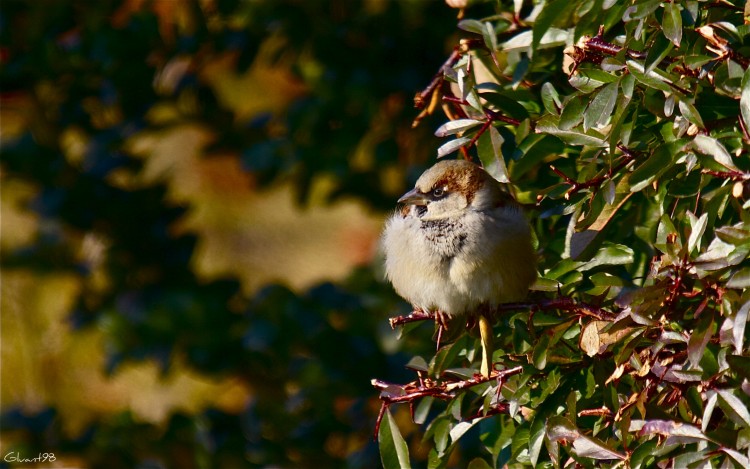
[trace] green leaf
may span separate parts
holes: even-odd
[[[657,441],[653,439],[647,441],[634,449],[630,458],[630,465],[633,469],[637,469],[654,467],[655,457],[655,452],[657,445]]]
[[[731,278],[727,282],[727,288],[733,288],[742,289],[750,287],[750,267],[743,267],[743,268],[734,273]]]
[[[532,353],[532,362],[535,367],[540,370],[544,369],[546,367],[547,357],[547,352],[549,348],[550,336],[549,334],[544,334],[540,336],[536,343]]]
[[[464,19],[457,24],[458,28],[468,32],[471,32],[480,35],[484,34],[485,27],[485,23],[477,20],[471,19]]]
[[[557,91],[551,83],[545,82],[542,86],[540,91],[541,97],[545,110],[549,113],[554,115],[558,115],[561,105],[561,101],[559,95]]]
[[[624,95],[628,100],[632,99],[635,84],[635,80],[633,76],[629,74],[621,78],[621,87]]]
[[[565,142],[571,145],[581,145],[599,147],[604,147],[608,145],[603,135],[593,130],[587,132],[583,132],[574,130],[563,130],[558,127],[557,122],[554,122],[552,116],[544,116],[537,124],[536,131],[546,133],[556,136]]]
[[[658,73],[657,70],[646,72],[643,65],[633,60],[628,60],[626,63],[630,72],[636,80],[648,87],[669,93],[676,92],[669,85],[670,81]]]
[[[731,371],[737,374],[741,378],[745,379],[750,380],[750,357],[747,357],[739,355],[727,355],[727,362],[730,366]]]
[[[691,211],[687,211],[687,213],[691,228],[691,232],[688,241],[688,252],[691,252],[695,249],[700,249],[700,243],[707,226],[708,217],[708,213],[704,213],[701,217],[696,217]]]
[[[474,459],[468,464],[467,469],[492,469],[492,467],[483,459],[478,457]]]
[[[750,458],[747,456],[733,449],[725,447],[719,449],[729,456],[730,460],[731,459],[742,468],[746,468],[750,467]]]
[[[405,366],[407,368],[412,370],[419,371],[428,372],[429,367],[427,363],[423,357],[419,356],[413,356],[410,360]]]
[[[542,161],[548,157],[562,153],[565,147],[561,140],[552,136],[541,133],[532,133],[517,143],[518,146],[511,157],[515,160],[509,168],[511,176],[511,180],[517,180],[536,167]]]
[[[617,99],[619,82],[613,82],[608,84],[601,89],[590,103],[584,114],[584,130],[604,125],[607,121],[612,113]]]
[[[652,72],[672,50],[675,45],[662,35],[658,34],[648,50],[645,62],[645,72],[648,73]]]
[[[748,301],[739,309],[735,318],[734,319],[733,338],[735,349],[735,353],[740,354],[742,353],[743,347],[744,335],[750,311],[750,301]]]
[[[537,415],[532,423],[530,428],[529,445],[529,456],[532,466],[536,466],[537,464],[546,433],[546,419],[539,415]]]
[[[449,432],[451,427],[451,421],[449,416],[445,414],[442,414],[432,421],[425,432],[425,438],[432,438],[435,443],[435,448],[437,451],[439,456],[443,456],[450,442]]]
[[[716,162],[731,170],[738,170],[731,156],[722,143],[716,139],[707,135],[699,134],[694,139],[692,145],[694,149],[703,154],[713,157]]]
[[[669,40],[677,47],[679,48],[682,37],[682,20],[679,6],[676,1],[671,1],[664,4],[665,11],[664,13],[662,25],[664,36]]]
[[[528,55],[533,56],[539,45],[543,37],[548,31],[557,18],[559,19],[563,11],[571,4],[570,0],[553,0],[546,3],[534,22],[532,30],[532,38],[531,49]]]
[[[483,92],[478,95],[503,113],[518,120],[523,120],[529,118],[529,114],[526,108],[525,108],[515,99],[506,95],[506,93],[498,92]]]
[[[587,101],[581,96],[572,96],[565,104],[560,114],[559,127],[562,130],[570,130],[581,122],[583,118],[583,114],[586,108]]]
[[[490,126],[480,137],[477,141],[477,152],[483,167],[493,178],[502,183],[510,183],[508,172],[502,152],[502,145],[504,140],[498,131],[494,126]]]
[[[420,425],[425,423],[426,421],[435,398],[431,396],[428,396],[421,399],[414,412],[414,423]]]
[[[749,66],[743,75],[741,86],[741,92],[740,105],[741,117],[746,129],[750,129],[750,68]]]
[[[630,177],[631,191],[637,192],[642,190],[663,173],[672,167],[677,156],[677,145],[673,144],[662,144],[653,151],[649,158],[634,170]]]
[[[705,128],[702,118],[696,107],[685,98],[680,98],[678,102],[678,106],[682,115],[689,121],[697,126],[701,129]]]
[[[584,259],[589,258],[593,249],[598,248],[603,240],[600,235],[615,215],[625,203],[633,194],[629,189],[629,178],[626,176],[620,180],[614,188],[614,198],[612,202],[603,207],[596,219],[583,231],[575,231],[571,236],[569,250],[571,258],[576,259]]]
[[[577,269],[581,271],[585,271],[601,265],[625,265],[633,262],[633,249],[627,246],[615,244],[609,244],[602,247],[597,253],[591,261],[584,263]]]
[[[634,5],[627,8],[623,15],[622,20],[626,22],[644,18],[652,14],[659,6],[661,0],[647,0],[645,1],[639,2]]]
[[[694,368],[697,368],[702,358],[707,345],[713,334],[714,323],[713,319],[713,315],[706,313],[700,319],[694,330],[692,332],[688,341],[688,360]]]
[[[705,399],[705,403],[704,410],[702,414],[702,424],[701,431],[705,432],[709,424],[714,410],[718,400],[718,397],[715,391],[711,390],[706,392],[707,399]]]
[[[564,45],[568,39],[570,33],[566,30],[557,28],[549,28],[537,43],[536,50],[554,47],[559,47]],[[532,46],[533,38],[533,32],[528,30],[520,33],[500,45],[500,49],[507,51],[514,51],[525,50]]]
[[[452,427],[449,433],[451,440],[451,444],[455,444],[463,435],[477,424],[482,420],[481,416],[480,418],[476,418],[469,422],[465,421],[458,422]]]
[[[378,436],[378,440],[380,449],[381,461],[385,469],[402,469],[411,467],[408,448],[389,409],[385,409]]]
[[[472,140],[468,137],[462,137],[450,141],[444,144],[438,148],[437,153],[437,157],[440,158],[445,156],[456,151],[463,146],[467,144]]]
[[[491,22],[485,22],[484,27],[482,31],[482,36],[486,46],[490,53],[494,54],[498,47],[497,40],[497,36],[495,32],[494,28]]]
[[[581,436],[573,441],[573,448],[578,456],[582,457],[591,458],[597,460],[625,460],[628,456],[619,453],[604,443],[600,440],[596,438],[584,436]]]
[[[471,128],[483,123],[483,122],[478,120],[472,119],[458,119],[456,120],[449,121],[442,125],[435,131],[434,135],[438,137],[443,137],[455,134]]]
[[[547,436],[552,441],[572,441],[580,435],[580,433],[576,427],[568,418],[560,416],[552,416],[547,421],[546,428],[547,426]]]
[[[750,412],[745,404],[729,390],[725,389],[717,389],[718,397],[718,404],[730,418],[732,420],[740,426],[750,427]]]

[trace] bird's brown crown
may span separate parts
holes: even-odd
[[[449,192],[458,192],[463,194],[466,198],[467,203],[471,203],[478,190],[484,185],[488,183],[493,183],[497,184],[493,178],[480,167],[466,160],[444,160],[437,163],[422,174],[416,183],[416,188],[421,192],[427,194],[437,188],[443,187]]]

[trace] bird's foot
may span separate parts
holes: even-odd
[[[446,330],[448,329],[448,325],[451,318],[451,315],[442,311],[438,310],[434,312],[434,314],[436,323],[441,326]]]
[[[434,314],[436,323],[438,327],[436,345],[436,350],[439,350],[443,333],[444,331],[448,329],[448,323],[450,319],[450,315],[438,310],[434,312]]]

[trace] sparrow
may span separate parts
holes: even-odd
[[[385,271],[396,292],[413,306],[414,310],[434,313],[438,324],[438,337],[450,319],[464,317],[477,319],[482,347],[481,375],[489,376],[492,359],[492,342],[494,333],[487,314],[499,304],[524,300],[537,275],[535,250],[532,244],[531,228],[519,204],[504,190],[502,185],[480,167],[466,160],[443,160],[428,169],[418,178],[414,188],[397,200],[402,206],[387,221],[381,237],[382,249],[385,255]]]

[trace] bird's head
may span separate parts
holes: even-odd
[[[412,208],[418,217],[425,221],[449,218],[461,216],[468,210],[480,211],[489,210],[508,204],[513,204],[512,200],[502,189],[499,183],[481,168],[473,163],[463,160],[443,160],[426,170],[418,179],[413,189],[402,196],[398,202]]]

